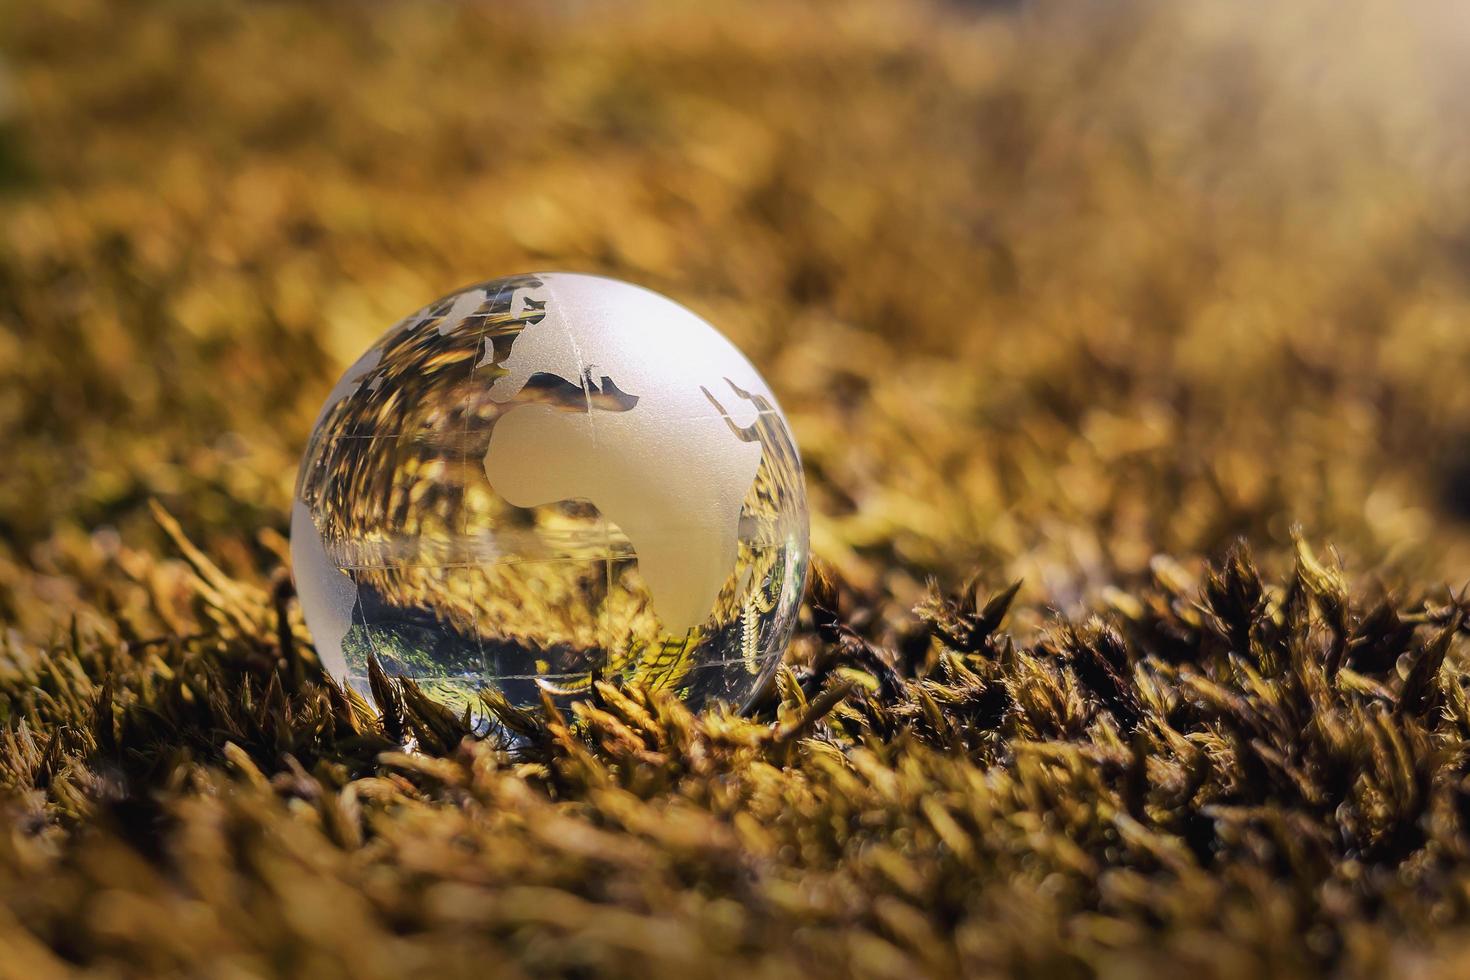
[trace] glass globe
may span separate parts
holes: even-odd
[[[625,282],[554,272],[494,280],[451,294],[397,323],[350,368],[325,400],[304,454],[292,514],[291,547],[298,594],[322,661],[331,674],[366,693],[369,657],[452,707],[478,716],[478,691],[496,687],[513,703],[575,699],[600,678],[676,690],[695,706],[715,698],[743,707],[773,672],[793,630],[808,561],[808,520],[801,464],[786,420],[765,382],[738,350],[704,320],[665,297]]]

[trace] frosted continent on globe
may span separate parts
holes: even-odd
[[[369,657],[457,707],[473,706],[480,687],[497,687],[516,703],[535,701],[543,687],[557,697],[574,697],[598,676],[678,689],[694,703],[713,697],[744,704],[774,668],[793,628],[807,562],[807,513],[799,458],[776,400],[754,368],[722,335],[686,308],[641,287],[595,276],[549,273],[495,280],[446,297],[399,323],[355,363],[327,397],[304,456],[290,530],[297,587],[317,648],[330,673],[364,690]]]

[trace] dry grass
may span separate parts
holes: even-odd
[[[1470,165],[1466,28],[1454,5],[1121,3],[1101,13],[1059,3],[556,7],[504,4],[0,3],[0,796],[0,974],[46,975],[600,975],[1461,976],[1470,965],[1470,694],[1464,581],[1470,564]],[[378,711],[321,680],[285,574],[284,534],[297,453],[334,374],[395,319],[459,284],[543,266],[598,270],[648,283],[710,315],[762,366],[791,416],[808,466],[821,575],[777,693],[749,720],[605,687],[573,716],[492,706],[515,737],[478,743],[411,686],[378,678]]]

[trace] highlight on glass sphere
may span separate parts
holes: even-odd
[[[514,705],[539,702],[543,690],[562,703],[583,695],[597,678],[677,691],[695,707],[715,698],[743,708],[774,671],[794,627],[808,561],[808,520],[801,463],[784,415],[760,375],[732,344],[700,317],[660,294],[621,281],[579,274],[545,273],[493,280],[444,297],[395,325],[345,373],[322,407],[303,457],[290,526],[296,591],[327,672],[366,694],[369,658],[451,707],[480,717],[478,692],[495,687]]]

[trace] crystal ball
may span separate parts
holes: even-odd
[[[708,322],[668,298],[626,282],[580,274],[544,273],[488,281],[446,296],[397,323],[354,363],[327,396],[305,450],[292,507],[291,548],[297,592],[322,663],[331,675],[366,694],[369,659],[453,708],[483,718],[480,690],[496,688],[513,704],[575,700],[600,679],[676,691],[694,706],[715,699],[745,707],[775,670],[795,624],[808,561],[808,518],[802,467],[788,424],[772,392],[747,359]]]

